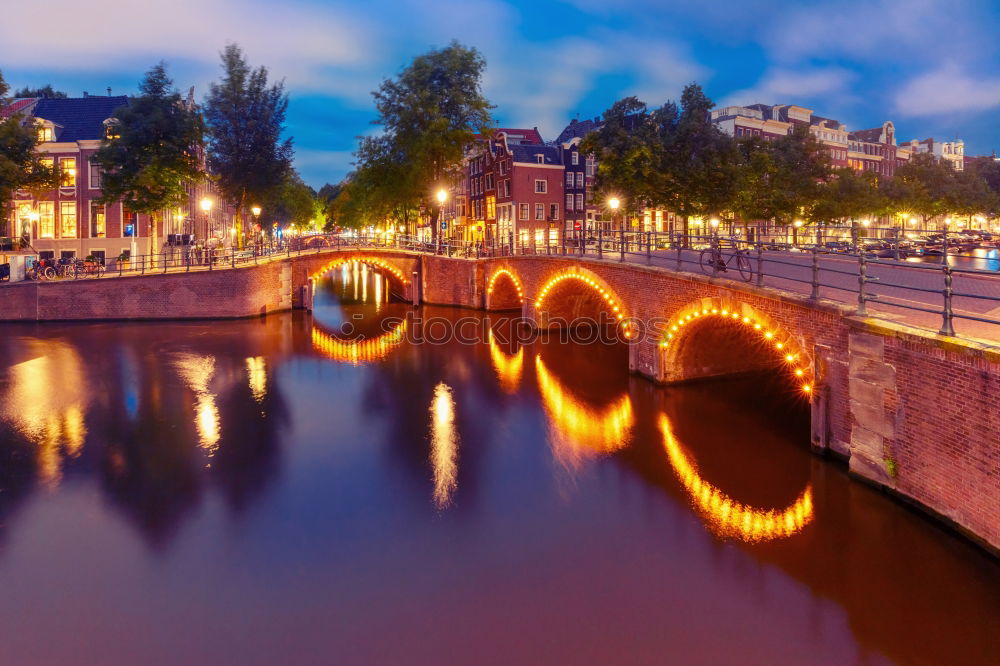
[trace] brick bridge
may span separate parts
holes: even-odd
[[[0,289],[0,319],[33,320],[238,317],[311,306],[313,281],[346,262],[363,261],[389,274],[394,293],[408,301],[493,310],[519,310],[531,325],[543,328],[604,316],[630,344],[629,369],[659,383],[672,383],[762,369],[784,373],[811,410],[813,448],[847,458],[851,473],[888,489],[949,522],[993,550],[1000,547],[1000,349],[858,315],[846,306],[777,290],[658,268],[581,258],[526,256],[469,260],[396,251],[356,249],[305,254],[231,270],[95,280],[76,283],[35,283],[11,285]]]

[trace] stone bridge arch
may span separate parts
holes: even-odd
[[[589,324],[612,325],[622,332],[624,338],[630,338],[634,333],[634,327],[622,298],[603,276],[578,264],[550,272],[539,280],[538,290],[527,314],[532,315],[536,325],[542,329]]]
[[[791,383],[808,398],[814,389],[814,365],[809,345],[802,335],[761,310],[735,296],[731,297],[708,297],[699,299],[680,308],[660,327],[658,344],[664,382],[674,383],[752,371],[777,370],[785,374]]]
[[[520,310],[523,306],[525,301],[523,284],[520,278],[512,268],[503,266],[494,270],[487,283],[486,296],[486,310]]]

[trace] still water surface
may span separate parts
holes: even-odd
[[[373,335],[388,319],[414,312],[387,299],[385,283],[372,273],[347,269],[322,286],[314,312],[240,322],[4,326],[0,336],[0,664],[657,663],[863,663],[994,664],[1000,662],[1000,564],[926,518],[847,478],[843,468],[807,453],[808,413],[788,389],[764,376],[663,390],[627,374],[627,350],[616,346],[578,346],[549,338],[519,346],[496,316],[430,306],[417,311],[422,319],[474,317],[487,337],[480,345],[430,344],[426,322],[393,323],[384,337],[353,345],[344,330]]]

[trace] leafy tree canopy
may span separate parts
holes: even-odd
[[[55,98],[68,98],[65,92],[54,90],[51,84],[46,84],[44,87],[34,88],[25,87],[16,91],[13,95],[14,98],[34,98],[38,97]]]
[[[117,138],[106,140],[92,159],[104,171],[101,202],[108,203],[123,201],[130,210],[151,215],[154,226],[153,238],[159,237],[155,227],[159,222],[162,210],[178,206],[187,200],[186,184],[203,176],[198,154],[203,143],[203,124],[196,110],[185,105],[167,73],[165,64],[161,62],[149,70],[140,84],[140,94],[114,113],[119,132]]]

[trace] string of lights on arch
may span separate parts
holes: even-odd
[[[810,395],[813,390],[813,371],[808,355],[804,354],[792,337],[773,324],[764,321],[758,316],[743,314],[748,310],[752,312],[749,306],[731,305],[732,306],[698,307],[684,312],[669,323],[664,337],[660,343],[660,348],[667,349],[675,344],[686,328],[692,324],[707,318],[723,319],[739,324],[758,337],[759,341],[781,358],[782,363],[805,394]]]
[[[323,355],[336,361],[349,363],[353,365],[375,362],[384,358],[404,340],[407,328],[407,321],[403,320],[388,332],[378,337],[359,340],[342,340],[314,326],[311,333],[311,337],[313,348]]]
[[[673,432],[668,418],[661,413],[659,423],[668,459],[676,475],[713,532],[722,537],[730,537],[753,543],[789,537],[799,532],[813,520],[814,512],[811,485],[807,485],[792,504],[784,509],[766,509],[749,506],[733,499],[701,477],[696,466],[685,453]]]
[[[524,299],[522,285],[514,273],[507,269],[501,268],[496,271],[489,280],[487,291],[488,295],[493,293],[495,284],[498,278],[505,275],[509,277],[515,286],[519,301],[523,303]]]
[[[333,260],[317,271],[310,277],[316,277],[322,275],[335,269],[342,265],[352,263],[363,263],[382,270],[389,273],[398,279],[404,285],[408,285],[409,281],[401,270],[385,261],[377,258],[367,257],[356,257],[340,258]]]
[[[633,333],[633,328],[630,323],[624,322],[625,316],[621,305],[615,298],[610,289],[588,275],[575,271],[571,271],[558,274],[547,281],[540,291],[536,303],[536,309],[540,311],[549,292],[555,287],[566,280],[574,280],[582,282],[596,291],[605,302],[618,322],[623,322],[624,336],[629,339]]]

